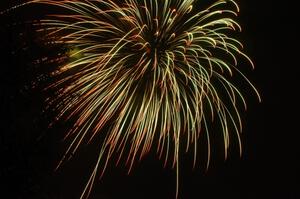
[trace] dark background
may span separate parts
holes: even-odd
[[[255,199],[260,198],[278,198],[293,199],[300,198],[300,188],[298,179],[299,159],[297,134],[300,133],[296,126],[299,116],[297,112],[298,103],[295,97],[299,90],[296,75],[298,70],[297,55],[297,30],[290,9],[282,4],[276,6],[273,1],[256,1],[248,0],[240,2],[241,13],[238,20],[244,29],[240,36],[245,45],[245,50],[255,62],[256,67],[254,71],[245,71],[250,80],[255,84],[262,96],[262,103],[258,103],[253,95],[249,92],[248,109],[243,115],[244,123],[243,140],[244,148],[242,159],[238,158],[236,154],[231,155],[227,161],[213,160],[210,168],[205,174],[201,166],[193,171],[189,164],[181,167],[180,182],[180,198],[229,198]],[[1,51],[0,74],[0,100],[1,113],[0,128],[1,165],[0,169],[1,189],[1,198],[20,198],[61,199],[77,198],[87,178],[87,170],[91,169],[92,163],[87,160],[91,148],[87,149],[83,148],[78,155],[68,162],[59,170],[55,172],[54,169],[67,144],[59,141],[66,128],[60,123],[54,128],[47,129],[48,117],[42,114],[44,97],[39,93],[37,88],[30,82],[37,72],[28,63],[41,55],[45,54],[34,41],[34,35],[31,26],[22,22],[40,14],[36,10],[31,12],[21,9],[12,14],[0,15],[0,47]],[[175,190],[175,171],[168,168],[162,169],[162,162],[158,161],[154,155],[150,154],[136,166],[130,175],[126,174],[126,168],[120,167],[110,167],[101,181],[97,182],[90,198],[112,199],[121,198],[174,198]],[[1,1],[0,10],[9,7],[21,1]],[[19,36],[18,32],[24,32],[23,37]],[[182,160],[189,162],[188,158]],[[20,25],[11,25],[16,23]]]

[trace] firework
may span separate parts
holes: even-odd
[[[91,143],[97,135],[103,137],[98,153],[98,159],[82,194],[81,198],[88,197],[96,176],[102,175],[113,156],[117,157],[116,163],[125,162],[130,171],[134,163],[154,149],[167,166],[170,161],[177,172],[177,180],[176,197],[178,193],[179,152],[192,150],[196,164],[199,137],[204,133],[207,145],[207,168],[210,160],[210,125],[213,120],[218,121],[224,140],[224,150],[226,159],[232,133],[238,140],[240,152],[241,148],[240,133],[242,129],[242,122],[240,116],[240,109],[237,104],[241,102],[246,109],[246,103],[243,95],[230,79],[234,75],[239,76],[252,87],[260,100],[259,95],[254,87],[238,68],[238,59],[245,59],[253,66],[249,57],[242,52],[242,43],[229,35],[241,29],[235,18],[239,10],[238,6],[233,0],[220,0],[203,9],[199,8],[197,0],[126,0],[122,1],[102,0],[69,1],[37,0],[29,3],[38,3],[60,7],[63,12],[53,13],[41,21],[42,30],[47,30],[47,37],[54,36],[60,38],[55,42],[67,44],[74,49],[68,54],[72,59],[67,63],[61,65],[51,74],[56,81],[48,87],[57,90],[56,98],[48,101],[59,113],[56,119],[75,119],[74,125],[66,135],[72,141],[59,165],[77,151],[83,143]]]

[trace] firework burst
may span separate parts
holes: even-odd
[[[246,107],[244,97],[237,87],[230,80],[232,75],[237,75],[243,78],[260,98],[256,90],[238,68],[238,59],[245,59],[253,66],[251,60],[241,50],[243,44],[229,35],[234,31],[242,29],[234,19],[239,11],[238,5],[233,0],[224,0],[216,1],[206,8],[199,11],[196,0],[126,0],[122,1],[110,0],[75,0],[71,1],[37,0],[29,3],[39,3],[59,7],[64,11],[48,15],[41,23],[43,30],[47,30],[49,37],[54,36],[60,39],[56,41],[73,47],[69,54],[72,59],[67,63],[61,65],[52,74],[56,81],[48,87],[58,90],[56,98],[49,101],[59,113],[56,120],[75,118],[74,127],[65,135],[72,141],[59,165],[77,151],[81,144],[92,142],[96,136],[103,136],[98,153],[97,161],[81,197],[88,197],[96,176],[101,176],[113,156],[117,157],[116,163],[125,162],[130,171],[135,161],[140,159],[152,150],[157,151],[158,156],[164,160],[165,165],[170,161],[177,172],[177,191],[178,193],[179,152],[191,150],[194,154],[194,163],[196,162],[199,136],[204,133],[207,144],[207,168],[210,160],[210,124],[214,119],[219,122],[224,140],[224,149],[226,158],[232,132],[236,135],[241,152],[241,142],[239,134],[243,128],[237,103],[241,102]]]

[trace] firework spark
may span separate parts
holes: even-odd
[[[219,122],[224,139],[224,149],[226,158],[232,132],[236,135],[241,152],[240,133],[243,127],[237,103],[241,102],[246,109],[246,103],[243,95],[230,79],[232,75],[240,75],[252,88],[260,100],[259,94],[254,87],[238,68],[238,59],[245,59],[253,66],[249,57],[242,52],[242,44],[229,34],[241,29],[235,18],[239,10],[238,5],[232,0],[222,0],[216,1],[206,8],[199,11],[196,0],[126,0],[122,1],[110,0],[58,1],[50,0],[29,1],[35,4],[39,3],[62,8],[65,13],[53,13],[41,22],[42,27],[49,32],[47,36],[55,36],[60,38],[58,42],[74,47],[70,54],[71,60],[52,73],[56,81],[48,87],[57,89],[58,95],[48,103],[54,104],[59,113],[56,119],[67,118],[76,118],[73,128],[66,134],[72,141],[59,165],[77,151],[82,144],[92,142],[95,137],[104,135],[98,154],[98,159],[81,197],[88,197],[96,177],[102,175],[113,155],[118,157],[116,163],[124,159],[130,171],[135,161],[141,159],[152,150],[156,150],[158,155],[167,164],[170,160],[177,173],[176,197],[178,193],[179,151],[193,150],[195,164],[197,158],[198,140],[202,133],[206,139],[208,156],[206,165],[209,166],[211,144],[209,124],[215,119]]]

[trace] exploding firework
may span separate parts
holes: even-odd
[[[69,52],[70,60],[51,73],[55,81],[48,87],[57,90],[56,98],[48,101],[59,113],[56,119],[75,119],[74,125],[66,135],[72,141],[59,165],[74,154],[82,144],[94,141],[97,136],[103,136],[99,151],[95,151],[98,157],[94,168],[80,198],[88,197],[96,177],[102,175],[113,156],[117,157],[116,163],[125,162],[130,171],[134,163],[152,150],[156,151],[159,157],[164,160],[165,165],[170,161],[177,172],[177,183],[176,194],[178,190],[179,155],[180,151],[193,151],[195,165],[200,135],[206,139],[207,147],[207,168],[210,160],[210,132],[212,120],[218,121],[224,140],[224,150],[226,159],[232,133],[238,140],[240,152],[241,148],[240,132],[243,128],[238,103],[242,103],[246,109],[246,103],[243,95],[231,80],[232,75],[240,76],[250,86],[260,99],[259,95],[254,87],[238,68],[238,59],[245,59],[254,67],[249,57],[242,52],[242,44],[236,39],[230,36],[234,32],[241,29],[235,18],[239,10],[238,5],[232,0],[224,0],[216,1],[204,9],[200,9],[197,0],[126,0],[122,1],[110,0],[61,1],[47,0],[36,0],[28,3],[39,3],[60,8],[58,13],[52,13],[41,21],[41,31],[47,30],[47,36],[59,38],[56,42],[65,44],[74,48]]]

